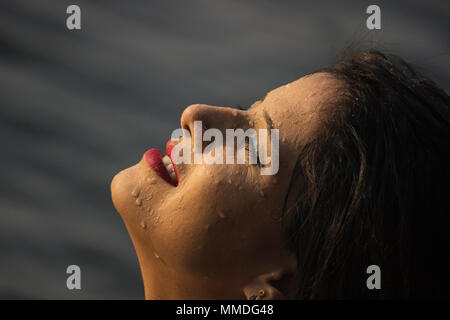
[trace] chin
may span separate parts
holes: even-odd
[[[111,183],[111,195],[114,206],[121,216],[131,233],[142,234],[153,228],[155,224],[159,221],[159,213],[164,212],[173,208],[173,201],[165,201],[164,205],[160,204],[165,200],[170,199],[173,194],[174,187],[159,177],[142,161],[137,164],[118,173],[113,179]],[[154,221],[158,215],[157,221]]]
[[[137,165],[121,171],[116,175],[114,177],[111,183],[111,195],[113,203],[116,209],[122,216],[131,210],[135,207],[131,194],[134,187],[136,183],[136,178]]]

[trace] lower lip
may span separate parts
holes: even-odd
[[[164,155],[160,150],[156,149],[151,149],[147,151],[146,151],[144,155],[144,157],[149,167],[160,177],[168,183],[173,186],[177,186],[173,184],[169,174],[166,169],[161,159],[165,156]]]

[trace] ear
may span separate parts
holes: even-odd
[[[295,283],[294,279],[295,273],[294,268],[290,267],[291,268],[280,268],[268,273],[263,274],[257,277],[244,287],[243,290],[247,300],[289,300],[295,298]]]

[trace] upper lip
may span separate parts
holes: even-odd
[[[176,187],[179,183],[179,179],[177,167],[173,161],[171,157],[171,152],[174,145],[173,141],[169,140],[166,145],[166,155],[162,154],[164,153],[157,149],[150,149],[144,154],[144,158],[148,166],[160,177],[168,183]],[[175,175],[176,181],[172,178],[168,170],[170,170],[164,163],[163,157],[167,157],[170,161],[172,165]]]
[[[173,147],[177,144],[172,140],[171,139],[167,141],[166,146],[166,154],[170,159],[171,160],[176,176],[178,184],[179,182],[179,177],[177,167],[172,158],[171,154]]]

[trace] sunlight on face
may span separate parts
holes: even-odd
[[[262,100],[255,102],[249,110],[242,110],[198,104],[187,107],[181,116],[181,127],[193,134],[195,121],[201,121],[209,128],[215,128],[225,133],[226,129],[258,129],[271,127],[279,130],[279,171],[274,175],[262,175],[258,164],[181,164],[175,165],[179,181],[176,187],[162,179],[149,166],[144,157],[138,164],[121,172],[114,177],[111,187],[114,205],[123,218],[137,251],[143,275],[147,298],[236,298],[243,298],[242,287],[248,279],[284,264],[291,263],[296,259],[283,247],[280,219],[284,199],[300,146],[309,139],[320,122],[316,111],[324,100],[335,93],[337,80],[326,74],[320,73],[307,76],[269,92]],[[179,143],[192,143],[192,139],[182,139]]]

